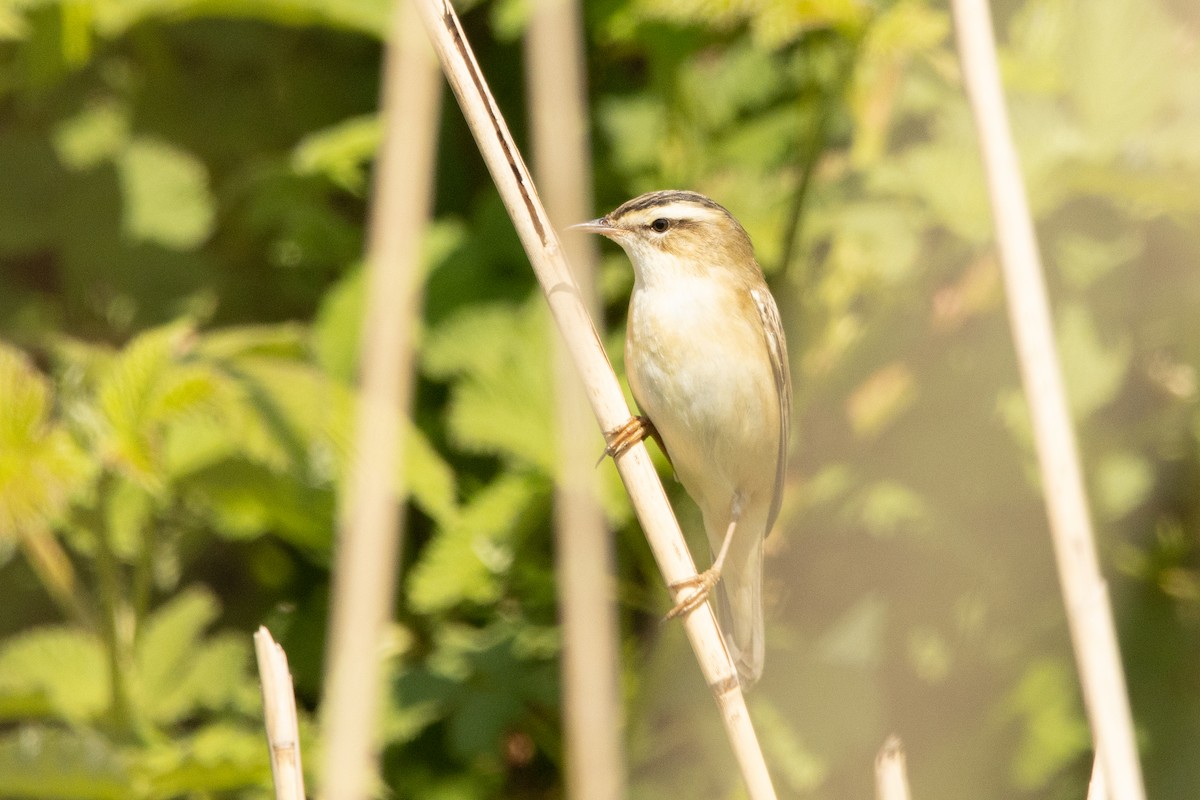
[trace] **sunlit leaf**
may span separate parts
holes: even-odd
[[[124,200],[124,230],[133,238],[180,250],[192,249],[208,238],[213,226],[215,212],[206,167],[197,158],[164,142],[139,138],[127,147],[118,161]]]
[[[108,664],[100,642],[92,636],[79,630],[63,627],[42,627],[9,636],[0,647],[0,718],[52,715],[71,720],[83,721],[95,718],[107,709],[111,701]]]
[[[11,537],[23,533],[37,533],[47,528],[64,511],[73,494],[82,489],[90,472],[90,465],[67,431],[50,420],[51,387],[19,351],[0,343],[0,537]]]

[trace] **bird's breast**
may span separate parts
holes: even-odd
[[[710,279],[680,277],[667,287],[636,286],[631,301],[626,343],[626,370],[635,399],[660,432],[682,482],[702,507],[709,501],[725,502],[732,491],[767,492],[773,486],[778,433],[779,399],[759,319],[746,298],[740,298],[734,290]]]

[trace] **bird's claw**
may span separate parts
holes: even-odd
[[[705,603],[720,578],[720,571],[711,568],[699,574],[674,583],[669,586],[674,593],[692,587],[693,591],[677,602],[675,606],[666,614],[664,621],[689,614]]]
[[[631,417],[622,425],[605,433],[606,446],[604,451],[596,463],[597,467],[607,457],[617,458],[631,447],[649,437],[657,436],[657,432],[650,420],[645,416],[637,415]]]

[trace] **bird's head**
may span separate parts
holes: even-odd
[[[614,241],[627,252],[639,280],[650,281],[678,272],[701,274],[715,270],[749,271],[760,274],[749,237],[743,228],[726,209],[706,196],[690,191],[665,190],[644,194],[628,201],[601,218],[571,226],[571,229],[600,234]]]

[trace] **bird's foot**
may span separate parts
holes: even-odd
[[[715,567],[691,577],[671,584],[670,588],[676,593],[689,588],[694,589],[682,599],[677,601],[676,605],[665,615],[665,621],[689,614],[698,608],[706,602],[711,592],[720,580],[720,571]]]
[[[597,461],[597,467],[607,457],[615,458],[624,453],[631,447],[649,437],[658,437],[657,431],[648,418],[640,415],[633,416],[622,425],[605,433],[606,447],[603,453]]]

